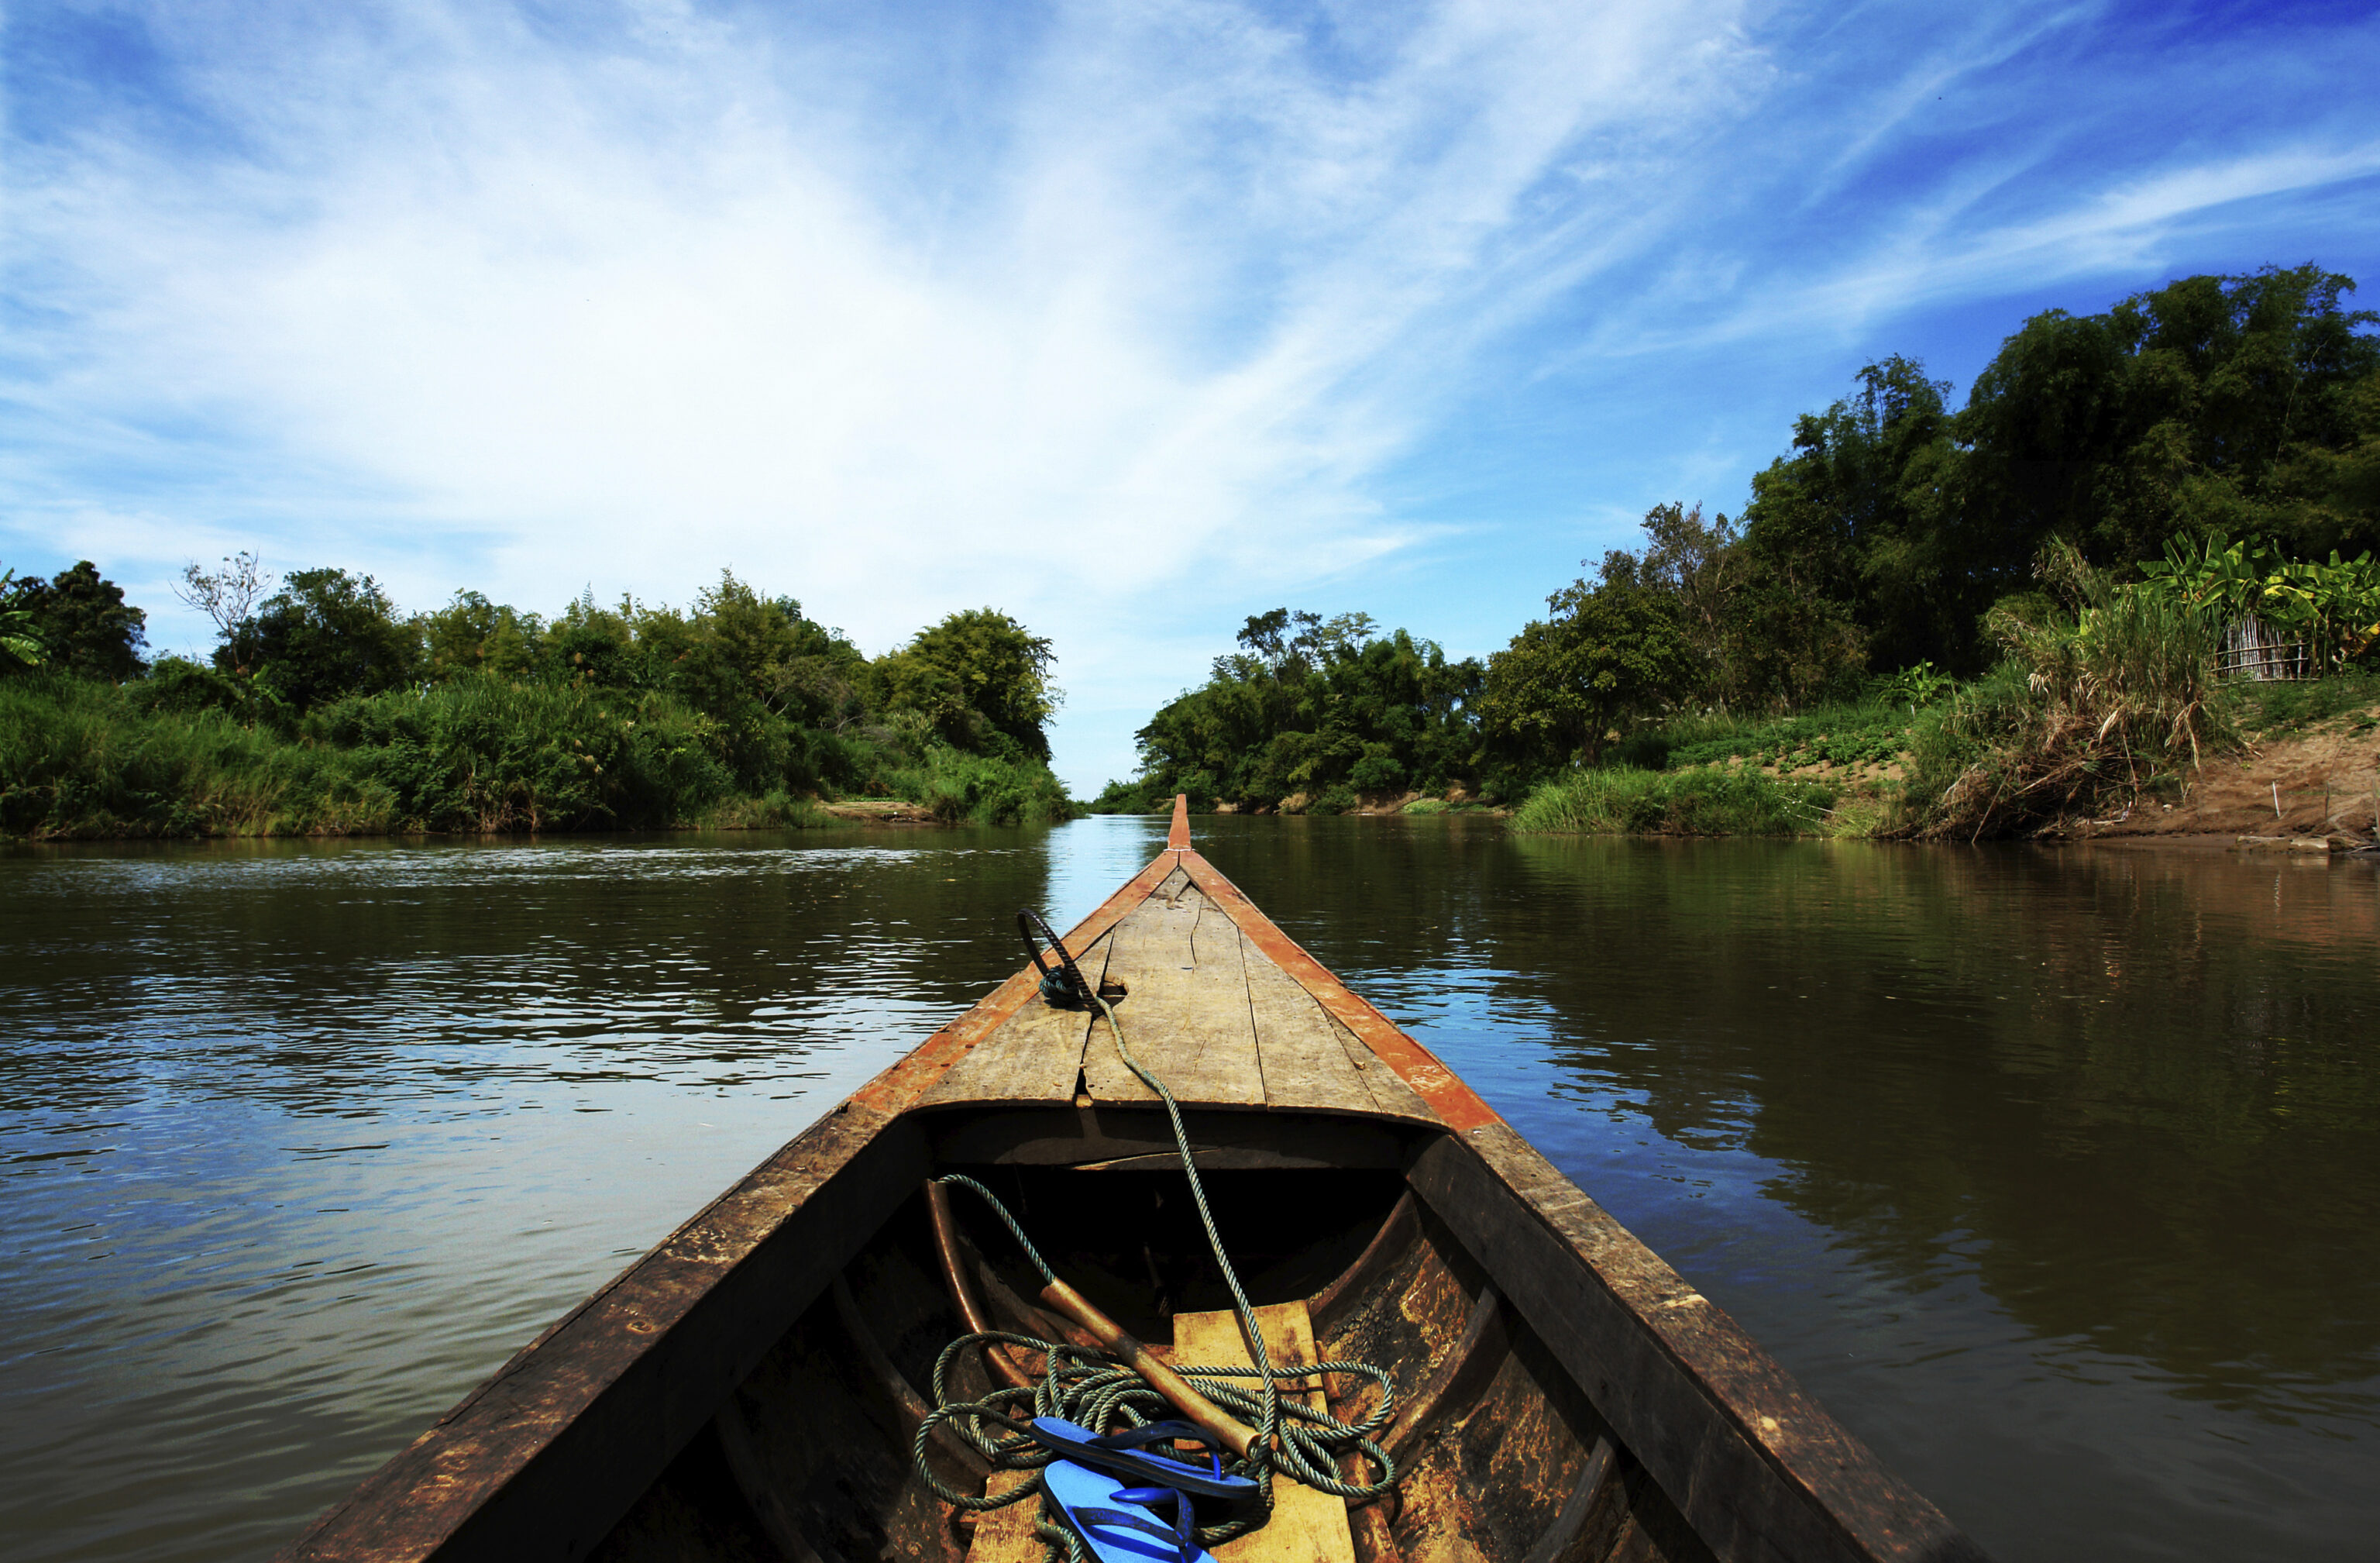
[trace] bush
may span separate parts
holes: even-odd
[[[400,816],[395,797],[342,752],[296,746],[271,733],[244,728],[220,711],[144,711],[118,688],[55,675],[0,684],[0,832],[35,837],[178,836],[203,834],[366,833],[389,830]]]
[[[1352,812],[1359,806],[1361,800],[1352,789],[1344,786],[1334,786],[1324,790],[1308,800],[1304,810],[1305,813],[1316,815],[1338,815]]]
[[[1649,834],[1702,836],[1814,834],[1821,831],[1837,798],[1833,789],[1817,783],[1780,780],[1752,770],[1706,770],[1665,773],[1601,768],[1575,771],[1538,787],[1513,814],[1512,829],[1531,833]]]
[[[2092,604],[2076,614],[2033,624],[2002,617],[1996,629],[2012,653],[1987,678],[1961,693],[1921,729],[1912,749],[1908,803],[1899,828],[1914,834],[1982,836],[2126,804],[2235,740],[2231,697],[2217,685],[2214,667],[2218,634],[2211,617],[2162,592],[2111,589],[2087,573],[2081,578]]]
[[[919,767],[892,773],[887,780],[891,792],[923,805],[939,822],[996,824],[1055,823],[1074,817],[1076,809],[1053,774],[1038,763],[968,753],[941,744],[928,748]]]
[[[712,725],[662,696],[636,697],[581,685],[521,685],[480,673],[430,690],[345,699],[308,715],[300,730],[307,739],[356,751],[359,770],[390,788],[408,823],[425,829],[473,832],[665,825],[688,820],[728,795],[733,781],[715,753]]]

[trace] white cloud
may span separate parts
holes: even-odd
[[[1524,331],[1554,311],[1597,353],[1819,329],[2082,254],[2106,258],[2206,202],[2370,168],[2362,146],[2104,171],[2077,195],[1981,221],[1978,207],[2039,173],[2034,142],[1963,159],[1822,254],[1764,248],[1759,221],[1780,189],[1847,189],[1902,142],[1925,90],[1998,68],[2053,24],[1977,25],[1966,52],[1926,44],[1890,69],[1745,5],[1452,4],[1296,18],[1184,0],[966,14],[930,34],[855,11],[848,31],[770,31],[751,16],[660,4],[631,7],[620,31],[558,37],[516,14],[416,0],[366,11],[161,6],[144,13],[159,71],[19,86],[6,178],[14,446],[0,466],[16,514],[136,582],[246,544],[287,566],[331,561],[374,571],[414,605],[466,584],[547,610],[580,587],[682,602],[725,564],[881,648],[948,609],[992,602],[1056,637],[1078,714],[1059,732],[1077,784],[1122,768],[1134,710],[1198,677],[1181,648],[1227,637],[1233,606],[1443,545],[1453,528],[1401,515],[1379,484],[1484,385],[1591,367]],[[1679,428],[1680,460],[1699,470],[1722,447],[1706,424]],[[1628,511],[1633,495],[1582,495],[1580,514]]]

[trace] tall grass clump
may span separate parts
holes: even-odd
[[[1837,799],[1834,789],[1820,783],[1779,779],[1752,769],[1714,769],[1674,772],[1585,768],[1557,778],[1536,788],[1512,816],[1512,829],[1530,833],[1644,834],[1688,836],[1818,834]]]
[[[478,833],[657,826],[690,820],[730,794],[734,779],[716,751],[711,723],[674,701],[577,685],[521,684],[483,674],[429,688],[340,700],[307,714],[298,729],[300,741],[347,751],[359,772],[390,791],[407,824],[425,830]]]
[[[1053,774],[1042,765],[1002,756],[968,753],[944,745],[928,746],[913,764],[883,773],[883,784],[889,792],[919,802],[938,822],[996,824],[1058,823],[1074,817],[1078,810]]]
[[[401,814],[397,798],[348,753],[294,745],[270,731],[249,729],[220,711],[144,711],[115,686],[61,676],[41,676],[0,681],[0,833],[36,838],[184,836],[205,834],[339,834],[381,832],[394,827]]]
[[[2168,594],[2109,586],[2068,546],[2055,544],[2045,571],[2067,585],[2082,605],[2029,618],[1996,612],[1992,628],[2010,653],[1990,676],[1965,690],[1915,737],[1900,828],[1904,833],[1975,838],[2128,806],[2144,794],[2179,787],[2185,772],[2235,740],[2231,706],[2215,674],[2220,630],[2212,616]]]

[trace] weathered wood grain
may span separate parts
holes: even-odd
[[[793,1513],[771,1485],[764,1456],[735,1397],[732,1395],[721,1405],[714,1421],[723,1457],[733,1479],[771,1543],[783,1553],[787,1563],[822,1563]]]
[[[1379,1075],[1384,1085],[1395,1081],[1391,1072],[1375,1063],[1366,1068],[1343,1046],[1342,1029],[1311,995],[1242,933],[1242,954],[1267,1103],[1274,1110],[1312,1110],[1370,1114],[1378,1110],[1367,1075]]]
[[[1106,976],[1127,984],[1129,996],[1117,1007],[1133,1054],[1184,1105],[1262,1106],[1266,1097],[1237,927],[1186,882],[1171,899],[1155,895],[1114,929]],[[1103,1022],[1093,1028],[1080,1065],[1093,1100],[1103,1103],[1155,1101],[1155,1094],[1126,1067]]]
[[[890,1117],[911,1107],[949,1070],[1028,1002],[1038,989],[1035,973],[1029,964],[854,1093],[850,1104]],[[1062,937],[1070,950],[1087,951],[1163,882],[1181,872],[1181,855],[1172,850],[1161,853]]]
[[[1274,1505],[1270,1521],[1260,1530],[1214,1548],[1219,1563],[1355,1563],[1344,1500],[1276,1475],[1273,1486]],[[1236,1313],[1225,1311],[1179,1313],[1173,1317],[1173,1356],[1178,1363],[1212,1366],[1253,1365]],[[1268,1353],[1276,1366],[1310,1365],[1319,1360],[1305,1304],[1295,1301],[1256,1308],[1257,1319]],[[1318,1410],[1327,1409],[1318,1375],[1305,1394],[1305,1402]]]
[[[921,1107],[998,1102],[1064,1102],[1072,1100],[1091,1020],[1085,1010],[1053,1008],[1036,992],[1016,1013],[953,1066],[917,1099]],[[1096,983],[1104,980],[1113,935],[1074,954],[1085,979]]]
[[[1333,1017],[1351,1031],[1367,1052],[1395,1073],[1438,1120],[1459,1131],[1503,1120],[1457,1076],[1291,939],[1218,870],[1195,850],[1184,850],[1179,857],[1195,885],[1236,922],[1252,944],[1314,996]]]
[[[1721,1563],[1797,1563],[1884,1559],[1912,1563],[1978,1563],[1985,1555],[1931,1504],[1893,1476],[1725,1314],[1580,1191],[1508,1127],[1500,1123],[1441,1141],[1418,1157],[1410,1181],[1433,1212],[1457,1233]]]
[[[1418,1203],[1409,1188],[1399,1199],[1366,1247],[1342,1274],[1306,1300],[1317,1338],[1328,1338],[1334,1331],[1344,1309],[1364,1300],[1385,1273],[1399,1262],[1420,1235]]]
[[[1043,1506],[1038,1494],[985,1512],[977,1520],[965,1563],[1046,1563],[1046,1547],[1035,1530]],[[1038,1485],[1038,1471],[994,1471],[984,1493],[988,1496],[1013,1490],[1021,1485]]]

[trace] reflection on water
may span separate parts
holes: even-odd
[[[2380,1091],[2367,1059],[2380,1031],[2380,880],[2370,869],[2203,855],[1513,838],[1488,821],[1202,820],[1202,845],[1298,939],[1428,1041],[1571,1174],[1753,1330],[1839,1414],[2003,1557],[2288,1557],[2354,1551],[2380,1520],[2370,1447],[2380,1416]],[[0,860],[0,1531],[21,1557],[217,1558],[267,1551],[560,1312],[844,1093],[1015,967],[1014,908],[1084,913],[1160,844],[1160,821],[1092,820],[1054,830],[583,840],[507,846],[254,844],[17,851]]]

